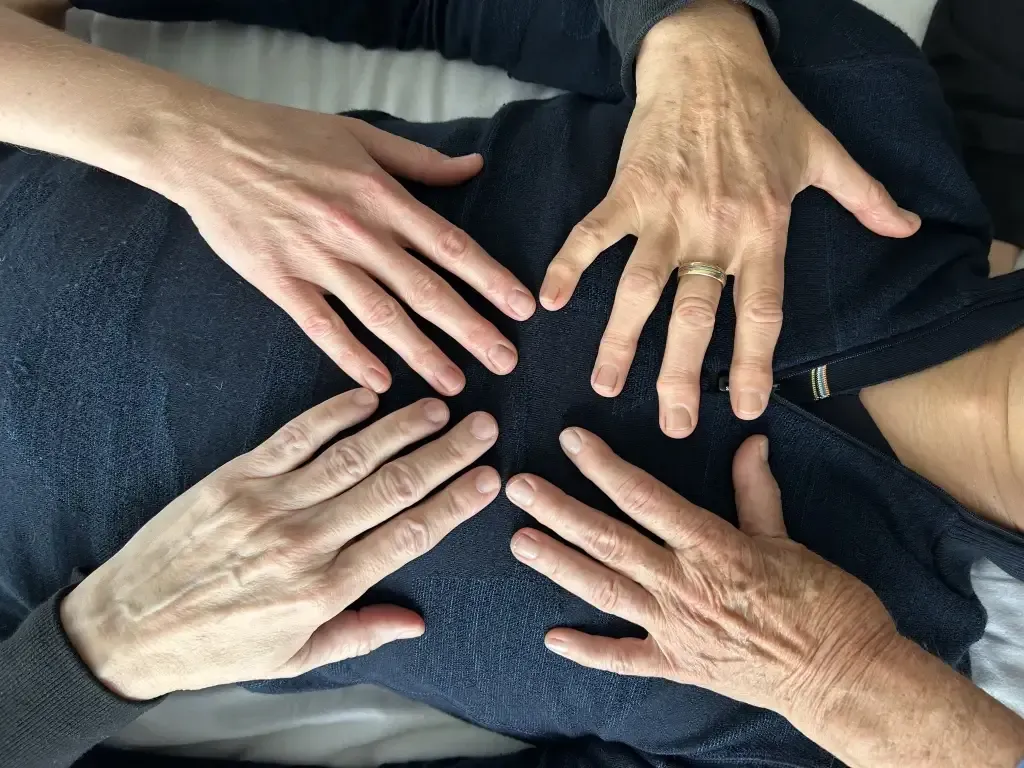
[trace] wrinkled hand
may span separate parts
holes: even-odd
[[[189,212],[202,235],[223,260],[285,311],[340,368],[364,386],[381,393],[390,386],[390,371],[351,333],[323,296],[334,294],[354,315],[442,394],[455,395],[465,384],[464,375],[412,321],[395,297],[456,340],[495,374],[508,374],[518,362],[515,346],[466,302],[440,275],[404,250],[410,248],[467,283],[513,319],[525,320],[536,310],[533,297],[511,273],[488,256],[468,235],[414,199],[390,174],[434,185],[460,184],[476,175],[483,165],[479,154],[453,159],[358,120],[253,102],[214,92],[211,105],[201,113],[193,157],[171,196]]]
[[[772,357],[781,328],[785,248],[792,199],[810,185],[826,190],[873,232],[890,237],[908,237],[919,229],[920,218],[899,208],[881,184],[866,174],[834,138],[796,99],[777,74],[749,9],[732,0],[699,0],[655,26],[645,39],[637,61],[637,103],[625,137],[616,174],[608,195],[574,230],[549,267],[539,298],[545,309],[558,310],[567,304],[584,270],[605,250],[630,233],[639,239],[620,280],[612,312],[597,355],[591,383],[598,393],[612,398],[621,392],[634,356],[639,335],[674,270],[689,262],[708,262],[735,276],[736,336],[729,382],[734,412],[743,419],[757,418],[765,409],[773,382]],[[689,435],[697,424],[702,362],[712,335],[722,286],[712,278],[690,274],[679,278],[658,387],[662,431],[677,439]]]
[[[662,547],[629,526],[580,503],[536,475],[520,475],[509,480],[506,493],[513,502],[583,553],[537,530],[523,529],[514,536],[511,549],[519,560],[597,608],[638,625],[650,633],[647,639],[609,639],[559,627],[546,634],[547,648],[583,665],[623,674],[658,677],[703,687],[744,702],[789,714],[795,702],[810,708],[846,676],[855,676],[879,649],[899,639],[892,620],[870,588],[786,537],[778,488],[767,463],[767,438],[749,438],[737,452],[733,470],[740,529],[683,499],[651,476],[620,459],[595,435],[574,427],[563,432],[560,442],[571,461],[630,517],[666,543]]]
[[[87,665],[107,687],[126,698],[146,700],[177,690],[192,690],[247,680],[296,676],[323,665],[367,653],[385,643],[423,634],[423,619],[407,609],[382,604],[351,611],[347,608],[372,585],[436,545],[447,533],[492,502],[501,484],[495,470],[486,466],[463,475],[438,494],[418,504],[432,490],[479,458],[496,441],[497,425],[489,414],[473,414],[440,438],[386,465],[384,461],[444,427],[449,410],[438,400],[425,400],[387,416],[310,460],[335,434],[366,419],[376,408],[377,396],[366,390],[355,390],[334,398],[298,417],[253,451],[223,466],[170,504],[137,533],[122,550],[83,581],[62,601],[61,616],[67,635]]]

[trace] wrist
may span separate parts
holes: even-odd
[[[123,629],[117,630],[103,617],[103,613],[95,611],[91,605],[88,591],[80,585],[65,596],[59,607],[60,621],[69,643],[92,674],[105,688],[123,699],[134,701],[145,701],[157,698],[164,694],[143,684],[132,671],[145,668],[131,660],[135,657],[130,637]]]
[[[692,66],[699,66],[711,58],[724,54],[731,56],[758,56],[770,60],[753,11],[741,0],[696,0],[657,24],[645,36],[638,52],[636,64],[637,98],[641,101],[645,93],[653,93],[667,84],[678,84],[684,76],[688,78]]]

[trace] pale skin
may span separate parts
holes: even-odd
[[[70,640],[101,681],[124,697],[141,699],[240,680],[289,676],[423,633],[423,618],[393,605],[347,610],[371,584],[425,551],[494,498],[500,483],[493,468],[475,468],[426,501],[432,490],[470,465],[495,442],[498,425],[479,413],[407,457],[387,463],[397,452],[444,427],[448,411],[440,401],[423,401],[378,422],[314,459],[315,449],[371,414],[390,374],[353,344],[313,295],[337,290],[326,269],[313,275],[285,275],[308,286],[304,306],[321,308],[309,315],[280,302],[339,365],[370,388],[344,394],[305,414],[253,452],[231,462],[167,507],[118,554],[72,591],[60,610]],[[1016,716],[898,634],[875,596],[856,580],[787,539],[763,438],[744,443],[734,466],[741,530],[694,506],[619,459],[594,435],[573,428],[561,436],[569,458],[641,524],[668,542],[662,548],[532,476],[513,477],[506,491],[521,507],[586,554],[530,529],[517,533],[512,549],[521,560],[592,603],[649,629],[645,641],[610,641],[560,629],[548,634],[548,647],[585,665],[699,685],[781,713],[811,738],[852,766],[1014,766],[1024,754],[1024,728]],[[252,263],[251,243],[233,241],[243,227],[210,209],[239,182],[274,181],[290,194],[296,185],[264,175],[284,157],[295,162],[295,176],[317,180],[287,207],[286,227],[263,235],[289,242],[298,234],[321,265],[354,258],[353,242],[384,254],[409,243],[445,268],[444,249],[429,248],[457,234],[433,219],[434,230],[406,231],[356,204],[352,189],[381,197],[394,213],[414,211],[394,188],[389,171],[436,183],[458,183],[479,170],[479,159],[447,159],[348,123],[237,101],[87,48],[0,9],[0,139],[75,157],[151,187],[185,206],[221,257],[277,301],[258,281],[292,263]],[[724,158],[770,183],[771,198],[753,202],[735,190],[694,200],[654,201],[699,213],[668,232],[645,225],[642,205],[632,211],[633,230],[590,217],[553,266],[541,298],[555,310],[564,299],[557,274],[568,264],[572,282],[600,249],[587,240],[633,231],[658,259],[635,265],[661,275],[695,253],[737,275],[747,307],[748,329],[738,333],[734,408],[745,419],[756,415],[740,398],[768,392],[781,268],[780,232],[792,196],[809,183],[824,187],[880,235],[909,236],[918,223],[808,121],[786,165],[767,169],[754,153]],[[865,392],[865,402],[902,459],[927,477],[940,477],[964,502],[1003,525],[1021,525],[1012,512],[1024,464],[1009,438],[1021,422],[1021,338],[975,352],[995,383],[978,393],[967,366],[953,364]],[[934,452],[914,452],[916,437],[949,427],[898,405],[923,385],[940,413],[968,394],[994,430],[966,429],[983,459],[999,455],[1001,434],[1010,448],[1008,460],[978,463],[999,493],[971,500],[967,467],[950,474]],[[677,428],[678,409],[696,412],[685,372],[698,369],[716,297],[685,281],[671,337],[689,342],[669,350],[659,392],[665,433],[682,438],[694,425]],[[623,152],[627,168],[654,167],[642,151],[676,101],[649,95],[646,84],[659,82],[658,33],[638,63],[640,105]],[[347,134],[354,143],[332,171],[346,181],[339,185],[259,126],[291,121],[310,137]],[[447,362],[423,346],[396,314],[397,335],[384,338],[442,393],[458,391],[462,382],[444,375]],[[689,19],[751,33],[747,12],[716,0],[702,0],[664,28],[676,42],[692,35]],[[217,152],[186,168],[194,174],[222,164],[237,175],[186,184],[153,156],[153,140],[170,149],[217,145]],[[606,337],[642,323],[649,298],[624,283]],[[704,50],[726,91],[749,77],[734,49],[719,61]],[[479,288],[513,317],[518,283],[505,277]],[[631,353],[602,344],[593,385],[605,395],[599,370],[611,360],[623,381]],[[504,373],[486,353],[495,337],[452,328],[451,334]],[[468,241],[462,241],[476,267],[494,276],[495,266]],[[746,226],[734,241],[715,229],[723,215]],[[636,174],[619,177],[604,208],[616,206]],[[18,0],[22,9],[50,13],[58,3]],[[179,119],[196,102],[205,106],[202,124]],[[697,249],[681,248],[681,231],[698,231]],[[822,594],[834,605],[827,617],[813,610]],[[66,88],[86,74],[90,91]],[[327,211],[317,195],[340,202]],[[700,150],[686,159],[699,168]]]

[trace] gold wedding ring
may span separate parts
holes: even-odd
[[[680,268],[680,277],[687,275],[697,275],[711,278],[717,281],[724,287],[727,280],[727,273],[723,270],[716,266],[708,263],[700,262],[692,262],[684,264]]]

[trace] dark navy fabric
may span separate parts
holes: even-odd
[[[214,256],[181,208],[127,181],[72,162],[8,148],[0,154],[0,633],[5,635],[68,580],[73,567],[96,568],[176,495],[301,411],[353,384],[324,359],[288,318]],[[983,632],[985,615],[970,586],[969,565],[981,554],[997,548],[1011,565],[1024,562],[1022,539],[982,524],[934,486],[779,396],[756,424],[737,421],[715,383],[730,361],[734,322],[730,290],[726,292],[707,359],[699,428],[685,441],[669,441],[658,431],[655,389],[671,299],[667,294],[646,327],[625,392],[613,401],[598,397],[589,386],[590,370],[622,267],[632,247],[629,239],[612,248],[588,271],[568,308],[516,325],[462,286],[462,293],[518,345],[521,361],[513,375],[496,378],[438,332],[432,335],[467,373],[466,392],[449,401],[454,419],[481,408],[498,417],[502,438],[485,459],[503,473],[537,472],[589,504],[615,512],[557,447],[559,429],[583,425],[695,503],[735,520],[730,468],[735,449],[750,433],[768,434],[790,535],[874,588],[907,636],[965,672],[968,648]],[[963,350],[960,329],[995,340],[1024,323],[1024,276],[987,281],[988,219],[961,164],[952,124],[933,73],[904,34],[849,0],[777,5],[783,35],[775,55],[781,74],[798,97],[898,199],[925,219],[921,233],[906,242],[875,237],[823,192],[809,190],[795,201],[786,262],[786,320],[775,364],[780,377],[865,350],[926,344],[951,358]],[[530,519],[501,498],[423,558],[382,583],[365,598],[409,604],[426,617],[427,635],[290,681],[251,683],[254,690],[279,692],[375,682],[489,728],[536,742],[577,738],[590,749],[641,753],[656,765],[831,766],[834,761],[777,716],[691,687],[586,670],[544,651],[542,634],[559,624],[619,635],[637,631],[583,604],[511,559],[507,542]],[[455,190],[410,186],[417,197],[467,231],[534,290],[571,227],[602,198],[612,177],[631,105],[569,96],[509,105],[493,119],[418,126],[380,115],[363,115],[381,127],[454,154],[481,151],[487,164],[479,177]],[[381,344],[362,334],[395,374],[394,388],[382,398],[382,414],[432,392]],[[464,46],[476,18],[466,11],[467,24],[443,45]]]

